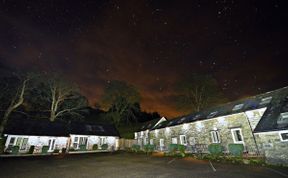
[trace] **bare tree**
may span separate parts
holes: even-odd
[[[204,108],[226,101],[226,97],[225,99],[218,86],[217,82],[212,76],[208,75],[200,75],[192,74],[188,79],[181,81],[176,84],[176,92],[177,94],[175,99],[176,101],[176,106],[180,109],[184,111],[191,112],[195,112],[199,111]]]
[[[14,93],[13,90],[11,87],[11,91],[7,90],[7,88],[3,88],[2,93],[4,91],[12,93],[13,91],[13,96],[12,96],[10,101],[4,112],[4,115],[3,115],[0,127],[0,136],[2,135],[5,127],[8,121],[10,114],[14,111],[20,106],[24,103],[24,97],[25,93],[27,90],[27,82],[31,79],[27,76],[22,79],[19,79],[19,84],[16,88],[16,92]],[[6,97],[6,99],[10,99],[8,98]]]
[[[49,112],[49,120],[52,122],[66,115],[76,115],[81,118],[83,116],[79,113],[79,109],[80,109],[88,105],[87,99],[79,93],[77,86],[70,82],[58,76],[53,75],[49,74],[45,74],[47,75],[42,75],[39,79],[37,83],[37,91],[34,92],[35,97],[33,103],[36,104],[36,110],[47,111]]]

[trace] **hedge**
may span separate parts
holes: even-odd
[[[140,145],[134,144],[133,144],[131,148],[133,152],[139,152],[140,150]]]
[[[176,144],[170,144],[168,147],[169,152],[171,153],[175,153],[178,149],[178,145]]]
[[[86,151],[86,145],[79,145],[80,152],[81,151]]]
[[[48,153],[49,147],[50,146],[43,146],[41,152],[43,154],[44,154]]]
[[[33,144],[32,146],[30,146],[28,153],[29,154],[33,154],[35,147]]]
[[[102,145],[101,146],[102,151],[103,150],[107,150],[108,148],[108,144],[104,144]]]
[[[222,153],[223,151],[223,149],[221,145],[219,144],[213,143],[215,144],[212,144],[208,145],[208,150],[211,154],[216,155],[218,155]]]
[[[18,154],[19,152],[19,146],[13,146],[12,149],[12,154]]]
[[[97,144],[93,144],[92,149],[93,150],[97,150],[98,149],[98,145]]]
[[[232,156],[237,156],[242,157],[244,148],[244,145],[242,144],[229,144],[228,147],[230,154],[234,155]]]

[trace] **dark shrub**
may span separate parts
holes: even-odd
[[[35,146],[33,145],[31,146],[30,147],[28,153],[29,154],[33,154]]]
[[[81,151],[86,151],[87,149],[86,150],[86,145],[79,145],[80,152]]]
[[[230,154],[234,155],[232,156],[237,156],[242,157],[244,148],[243,144],[229,144],[228,147]]]
[[[74,148],[70,148],[69,151],[75,151],[75,149]]]
[[[42,146],[41,154],[42,153],[43,154],[47,154],[49,149],[49,146]]]
[[[98,145],[96,144],[94,144],[92,148],[92,150],[97,150],[98,149]]]
[[[19,146],[13,146],[12,149],[12,154],[18,154],[19,152]]]
[[[1,155],[4,151],[5,145],[5,141],[7,141],[3,138],[0,138],[0,153]]]
[[[58,149],[54,149],[53,153],[59,153],[61,151]]]
[[[222,154],[223,150],[222,146],[219,144],[218,144],[214,143],[216,144],[211,144],[208,146],[208,150],[211,154],[215,155],[219,155]]]
[[[177,148],[179,151],[182,157],[186,156],[185,155],[185,149],[186,149],[185,145],[181,145],[179,144]]]
[[[133,144],[131,148],[133,152],[139,152],[140,150],[140,145],[134,144]]]
[[[144,150],[146,153],[150,153],[154,151],[155,149],[155,145],[147,144],[148,145],[144,145]]]
[[[102,151],[103,150],[107,150],[108,148],[108,144],[104,144],[102,145],[101,146]]]
[[[62,148],[61,151],[62,154],[66,153],[66,148]]]

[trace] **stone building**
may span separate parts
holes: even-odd
[[[248,98],[205,110],[175,119],[162,122],[154,126],[148,131],[140,130],[136,136],[147,139],[156,146],[156,150],[163,151],[167,151],[170,144],[181,144],[186,146],[186,152],[203,153],[208,153],[208,145],[214,143],[218,143],[222,145],[225,153],[228,153],[228,144],[244,144],[244,153],[252,155],[258,154],[265,155],[267,162],[274,164],[288,164],[288,86],[281,89]],[[146,131],[150,135],[140,135]]]

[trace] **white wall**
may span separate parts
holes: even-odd
[[[7,138],[5,145],[5,148],[7,148],[10,142],[10,139],[13,137],[15,137],[14,146],[16,143],[17,138],[21,137],[22,138],[28,138],[27,146],[25,150],[20,150],[20,152],[27,152],[32,145],[35,146],[34,151],[34,153],[40,153],[43,146],[48,146],[48,143],[49,139],[56,139],[55,142],[55,149],[59,149],[61,151],[62,148],[66,148],[67,143],[68,139],[68,137],[62,137],[44,136],[36,136],[18,135],[8,135]]]

